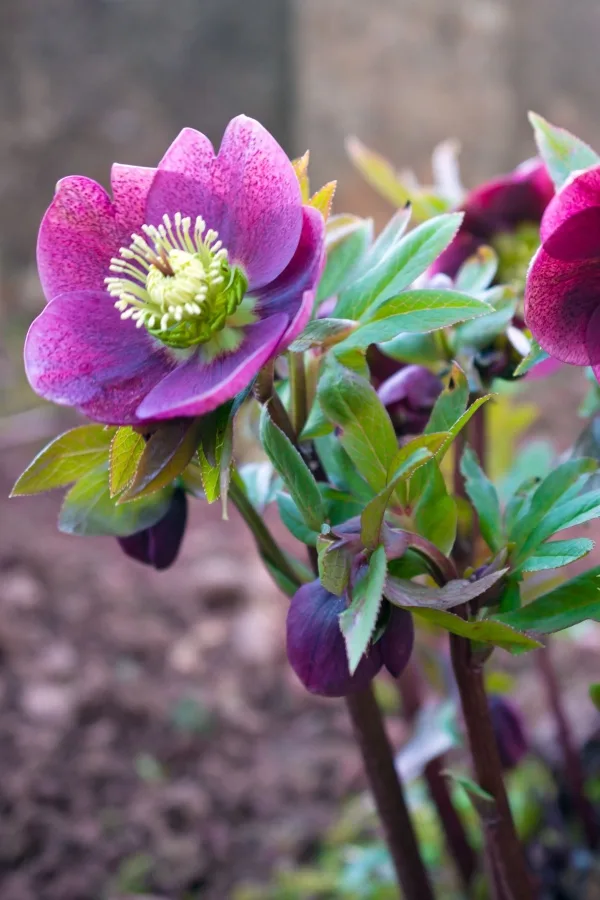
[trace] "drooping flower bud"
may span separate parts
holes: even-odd
[[[390,617],[384,632],[376,645],[380,650],[384,665],[393,677],[399,678],[410,659],[414,643],[414,626],[412,616],[407,610],[391,606]]]
[[[328,592],[318,580],[300,587],[292,599],[287,618],[287,653],[291,666],[309,692],[329,697],[340,697],[366,688],[382,666],[381,652],[376,644],[362,660],[352,676],[349,670],[344,638],[340,629],[339,616],[347,607],[346,596],[338,597]]]
[[[177,558],[185,530],[187,519],[187,496],[184,490],[178,488],[174,491],[168,511],[160,521],[152,526],[127,537],[118,538],[118,542],[125,554],[142,563],[152,566],[158,570],[163,570],[171,566]]]
[[[493,694],[489,696],[489,705],[492,722],[501,761],[503,768],[508,771],[516,767],[528,751],[529,747],[521,715],[515,706],[501,695]]]

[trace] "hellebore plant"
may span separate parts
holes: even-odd
[[[189,498],[234,505],[251,531],[266,567],[290,602],[286,634],[289,663],[309,692],[345,698],[399,884],[406,900],[433,898],[432,879],[423,862],[402,784],[371,684],[381,674],[399,680],[408,725],[417,729],[425,687],[419,662],[422,642],[436,634],[438,659],[453,667],[446,700],[459,700],[476,780],[444,770],[441,748],[423,758],[423,773],[449,848],[469,896],[485,868],[488,896],[497,900],[533,900],[540,883],[521,846],[507,797],[503,771],[517,766],[528,745],[519,718],[508,700],[486,694],[484,667],[494,651],[541,653],[572,792],[589,847],[596,846],[598,830],[542,637],[600,615],[597,567],[531,595],[532,576],[583,559],[594,547],[588,538],[551,538],[600,515],[600,493],[594,482],[600,451],[590,425],[571,453],[547,472],[519,457],[498,485],[489,478],[487,426],[497,381],[529,372],[547,357],[600,369],[596,338],[600,252],[600,158],[570,134],[532,116],[540,158],[464,195],[448,143],[436,152],[437,187],[425,190],[354,140],[348,148],[366,178],[399,207],[377,237],[371,220],[348,214],[330,215],[334,182],[311,195],[307,155],[292,162],[260,124],[241,116],[228,125],[218,155],[201,133],[185,128],[155,169],[115,165],[110,194],[84,176],[63,179],[39,229],[38,264],[47,304],[30,328],[25,347],[25,368],[34,391],[93,420],[64,433],[39,453],[12,489],[17,496],[69,485],[58,523],[63,532],[115,536],[126,554],[159,570],[173,564],[183,539]],[[233,461],[235,417],[243,406],[256,419],[264,460],[260,465]],[[447,783],[454,776],[467,792],[481,821],[486,867],[464,829]],[[310,566],[283,549],[262,515],[275,502],[284,528],[305,546]],[[534,252],[525,290],[525,322],[521,310],[524,274]]]

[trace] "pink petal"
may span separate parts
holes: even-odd
[[[507,175],[499,177],[482,185],[469,194],[463,206],[465,217],[462,228],[484,239],[488,240],[500,231],[509,231],[526,222],[536,223],[540,221],[544,212],[554,193],[554,188],[543,164],[538,160],[529,160]]]
[[[103,290],[111,256],[115,255],[121,243],[122,230],[116,222],[114,206],[105,190],[93,180],[82,176],[71,176],[58,182],[55,196],[42,221],[38,237],[37,258],[39,273],[46,299],[51,300],[63,293],[80,290]]]
[[[587,332],[587,345],[589,357],[589,363],[593,368],[596,379],[600,382],[600,306],[596,308],[590,319]]]
[[[570,217],[588,208],[600,206],[600,166],[578,174],[572,178],[555,196],[548,206],[541,223],[541,233],[542,241],[547,240],[554,231]]]
[[[267,284],[280,274],[290,261],[298,244],[302,224],[300,187],[290,160],[274,138],[256,121],[244,116],[239,116],[230,122],[225,132],[219,152],[215,158],[210,142],[205,136],[191,129],[184,129],[161,161],[148,198],[149,221],[156,225],[165,213],[172,216],[177,212],[193,218],[199,215],[205,219],[208,228],[216,230],[228,251],[230,260],[242,266],[249,280],[250,289],[257,289]]]
[[[528,274],[525,293],[525,320],[533,335],[545,351],[560,361],[577,365],[589,365],[588,330],[591,321],[600,303],[600,206],[587,209],[568,219],[553,232],[534,257]]]
[[[314,291],[306,291],[303,296],[301,303],[279,343],[274,354],[283,352],[291,343],[304,329],[310,320],[314,305],[315,295]]]
[[[524,377],[524,380],[534,381],[546,378],[554,374],[562,368],[563,364],[562,362],[556,359],[550,357],[535,365]]]
[[[128,233],[128,237],[139,229],[140,225],[146,221],[146,202],[148,193],[157,170],[153,168],[126,165],[114,163],[111,170],[111,186],[117,222]]]
[[[260,369],[272,356],[288,323],[288,317],[281,313],[247,326],[243,342],[237,350],[208,362],[202,361],[202,347],[186,361],[180,365],[157,385],[140,404],[137,415],[143,419],[163,419],[178,416],[198,416],[209,412],[233,397],[250,384]]]
[[[306,205],[302,210],[302,231],[293,257],[281,274],[263,289],[257,292],[259,299],[259,308],[265,315],[277,312],[284,312],[292,315],[296,313],[305,293],[315,289],[321,276],[325,260],[325,246],[324,242],[325,228],[324,219],[319,211]]]
[[[156,383],[171,371],[176,363],[164,347],[153,341],[144,329],[137,329],[131,320],[124,321],[104,293],[82,291],[63,295],[49,303],[31,326],[25,343],[25,367],[31,386],[40,396],[59,404],[78,407],[93,419],[112,424],[130,424],[139,421],[134,412],[141,400]]]

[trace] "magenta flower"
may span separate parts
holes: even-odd
[[[576,175],[556,196],[548,207],[541,226],[542,245],[533,260],[527,278],[525,297],[525,317],[532,334],[546,352],[564,362],[576,365],[593,367],[596,377],[600,380],[600,166]]]
[[[98,183],[79,175],[62,179],[40,227],[37,265],[48,304],[31,326],[24,349],[27,374],[34,391],[51,401],[76,407],[94,421],[122,424],[206,414],[245,388],[268,360],[283,350],[307,322],[312,309],[314,289],[321,272],[324,250],[324,223],[320,212],[302,204],[300,189],[292,164],[274,138],[257,122],[242,115],[229,123],[217,156],[206,136],[184,128],[155,169],[114,164],[111,177],[112,199]]]
[[[434,273],[442,272],[454,278],[463,263],[483,245],[491,245],[499,255],[498,281],[506,283],[517,277],[523,277],[530,259],[539,242],[539,224],[543,214],[554,193],[554,187],[542,162],[535,158],[522,164],[509,174],[483,184],[469,193],[461,207],[464,212],[464,218],[456,237],[431,268]]]
[[[399,676],[410,658],[414,640],[414,627],[409,611],[390,606],[384,600],[389,616],[384,633],[361,660],[354,674],[350,674],[344,641],[339,622],[339,615],[349,606],[346,595],[339,597],[329,592],[317,580],[301,587],[292,598],[287,618],[287,651],[289,662],[298,677],[309,692],[329,697],[345,696],[365,688],[384,665],[395,678]]]

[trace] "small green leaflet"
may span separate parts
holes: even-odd
[[[521,651],[539,648],[541,645],[539,641],[516,629],[506,616],[472,621],[466,621],[457,615],[448,611],[426,608],[414,607],[411,611],[415,614],[440,627],[450,632],[475,641],[491,644],[510,651]]]
[[[412,514],[415,531],[432,542],[445,554],[449,554],[455,542],[458,518],[456,501],[448,492],[444,478],[435,460],[428,462],[417,471],[410,483],[410,495],[412,501],[413,491],[417,492],[417,499]]]
[[[317,307],[324,300],[339,293],[346,285],[359,265],[371,242],[373,233],[373,224],[371,219],[357,219],[345,225],[340,224],[340,217],[331,217],[327,225],[327,261],[318,288],[316,302]]]
[[[600,164],[600,156],[584,142],[566,130],[553,125],[537,114],[530,111],[529,120],[534,130],[534,134],[537,146],[541,156],[557,189],[561,188],[572,174],[577,171],[587,169]]]
[[[340,615],[340,627],[345,639],[350,673],[354,673],[368,647],[376,626],[386,575],[386,559],[384,546],[380,546],[372,553],[366,572],[354,585],[351,606]]]
[[[537,364],[549,358],[549,356],[539,345],[534,339],[531,339],[531,348],[527,356],[523,358],[514,371],[514,377],[524,375],[532,369]]]
[[[117,503],[122,504],[153,493],[171,484],[185,469],[196,452],[198,444],[202,419],[175,419],[161,424],[148,440],[140,457],[135,475],[126,491],[119,496]]]
[[[425,429],[425,433],[448,431],[466,411],[469,398],[469,386],[464,373],[458,365],[454,363],[450,376],[448,385],[439,396],[434,406],[428,423]]]
[[[469,293],[477,293],[488,288],[492,282],[496,274],[498,266],[498,256],[490,246],[482,246],[462,264],[453,283],[457,290]]]
[[[285,434],[271,420],[268,404],[266,405],[261,416],[260,435],[263,447],[273,465],[282,478],[306,524],[312,530],[319,531],[324,520],[324,510],[321,495],[316,481],[300,454]]]
[[[587,620],[600,621],[600,567],[595,567],[565,583],[520,609],[498,615],[495,619],[518,629],[526,629],[539,634],[547,634],[558,632]]]
[[[101,425],[83,425],[75,428],[57,437],[38,454],[18,479],[11,492],[11,497],[33,494],[68,485],[108,460],[109,448],[115,432],[115,428],[106,428]]]
[[[289,494],[280,491],[277,495],[276,500],[280,517],[287,530],[298,540],[308,546],[315,546],[318,536],[318,532],[310,528],[305,522],[298,509],[297,505]]]
[[[108,535],[124,537],[152,526],[162,519],[168,510],[172,494],[172,487],[166,487],[152,494],[122,505],[110,498],[108,466],[107,463],[81,477],[72,489],[66,494],[60,514],[58,526],[61,531],[71,534],[86,536]]]
[[[328,368],[319,383],[317,397],[325,416],[341,430],[339,439],[360,474],[375,491],[381,491],[387,484],[387,472],[397,452],[397,439],[389,416],[374,389],[367,380],[343,367],[337,365]]]
[[[465,479],[465,489],[471,501],[477,512],[481,534],[492,552],[498,552],[505,543],[504,537],[499,499],[495,487],[481,468],[474,453],[471,448],[465,447],[461,462],[461,471]]]
[[[582,558],[592,551],[595,545],[593,541],[584,538],[552,541],[542,544],[520,567],[521,572],[532,572],[563,567]]]
[[[420,289],[409,290],[385,300],[374,312],[368,311],[361,320],[361,325],[339,344],[335,345],[334,351],[338,357],[349,349],[366,349],[370,344],[386,342],[395,338],[401,333],[420,333],[434,331],[474,318],[492,313],[494,309],[486,303],[468,295],[445,289]]]
[[[446,769],[441,773],[445,776],[461,787],[466,793],[472,802],[477,801],[485,803],[487,805],[495,805],[495,801],[492,795],[487,792],[478,784],[470,778],[463,774],[455,771]],[[474,803],[476,811],[479,811],[479,805]]]
[[[347,588],[352,564],[352,553],[345,541],[332,541],[321,536],[317,541],[319,579],[324,588],[336,596],[341,596]]]
[[[130,487],[134,479],[145,445],[144,435],[136,431],[130,426],[119,427],[114,436],[110,446],[109,463],[109,475],[110,494],[113,498]]]
[[[199,436],[199,444],[197,452],[197,464],[200,470],[204,493],[208,503],[214,503],[221,495],[223,510],[223,518],[227,518],[227,509],[226,504],[228,491],[233,431],[233,421],[235,413],[234,403],[228,402],[202,418]]]

